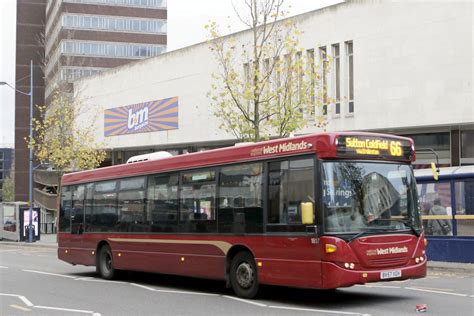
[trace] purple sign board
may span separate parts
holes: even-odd
[[[174,97],[165,99],[146,102],[115,108],[105,110],[104,115],[104,136],[106,137],[122,135],[178,129],[178,97]]]

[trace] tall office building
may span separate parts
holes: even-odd
[[[16,89],[28,93],[30,90],[30,62],[32,59],[34,65],[33,70],[33,104],[44,104],[44,86],[43,73],[41,64],[44,54],[44,50],[43,46],[39,40],[44,32],[46,0],[17,0],[16,44],[15,85]],[[27,144],[25,140],[29,135],[30,109],[30,100],[29,96],[19,93],[15,93],[15,145],[14,161],[15,169],[14,173],[15,183],[15,201],[28,201],[28,194],[29,152]]]
[[[29,92],[29,62],[33,59],[34,69],[34,103],[39,105],[48,104],[56,88],[60,87],[62,92],[72,92],[72,83],[79,78],[87,76],[140,59],[155,56],[166,51],[167,37],[167,0],[17,0],[17,15],[16,88]],[[16,94],[15,149],[15,190],[16,200],[28,201],[28,149],[25,140],[29,132],[29,96]],[[42,232],[50,231],[53,224],[57,205],[57,193],[58,179],[56,173],[51,169],[34,168],[34,202],[41,207]]]
[[[59,87],[70,91],[74,80],[87,76],[140,59],[158,55],[166,51],[167,37],[167,13],[166,0],[48,0],[46,5],[45,46],[45,76],[46,80],[45,99],[49,100],[54,90]]]

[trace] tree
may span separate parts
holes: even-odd
[[[283,8],[283,0],[245,0],[245,12],[241,12],[234,7],[237,16],[250,30],[251,38],[250,42],[238,43],[239,34],[222,37],[215,22],[205,25],[210,37],[209,46],[219,66],[219,73],[213,74],[214,82],[208,95],[214,108],[214,115],[221,120],[221,128],[231,133],[239,139],[256,141],[273,136],[285,137],[306,126],[309,118],[314,118],[317,126],[322,127],[326,126],[326,118],[322,110],[322,98],[326,89],[321,78],[321,66],[327,67],[327,63],[316,62],[313,50],[305,51],[299,47],[298,37],[301,33],[291,19],[278,20],[287,15]]]
[[[55,170],[59,178],[67,171],[89,169],[99,166],[106,156],[102,144],[96,144],[94,140],[94,122],[91,122],[86,126],[83,121],[81,126],[76,125],[77,119],[82,110],[82,104],[78,101],[73,102],[71,96],[67,93],[55,92],[49,105],[47,106],[37,106],[40,113],[40,119],[33,119],[34,131],[34,138],[29,140],[29,145],[33,147],[35,158],[42,163],[49,163]]]
[[[3,190],[2,188],[3,194],[3,202],[11,202],[15,200],[14,187],[14,182],[11,176],[11,175],[4,179],[3,186]]]

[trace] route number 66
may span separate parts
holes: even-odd
[[[402,156],[402,150],[401,143],[398,141],[394,141],[390,142],[390,152],[392,156]]]

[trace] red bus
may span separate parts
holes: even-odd
[[[58,258],[69,263],[94,266],[104,279],[114,279],[121,271],[130,270],[224,280],[239,297],[250,298],[256,296],[260,283],[305,288],[330,289],[374,282],[418,278],[426,276],[425,240],[420,219],[415,179],[410,164],[415,158],[413,141],[408,138],[369,133],[322,133],[274,140],[98,169],[67,174],[62,179],[58,241]]]

